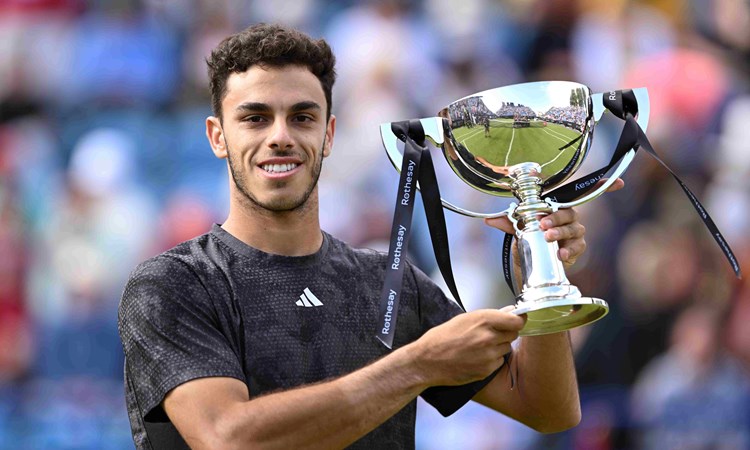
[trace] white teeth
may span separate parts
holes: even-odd
[[[262,169],[268,172],[275,173],[279,173],[286,172],[292,170],[299,165],[294,163],[290,163],[288,164],[268,164],[262,165]]]

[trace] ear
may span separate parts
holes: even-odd
[[[227,158],[227,153],[226,142],[222,126],[220,121],[216,116],[211,116],[206,119],[206,134],[213,152],[217,158],[222,159]]]
[[[323,150],[323,156],[326,157],[330,155],[332,148],[334,139],[335,131],[336,117],[333,115],[331,115],[328,121],[326,129],[326,137],[325,146]]]

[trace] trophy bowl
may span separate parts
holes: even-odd
[[[635,149],[630,149],[613,170],[608,180],[592,191],[599,178],[580,182],[582,195],[568,202],[560,203],[545,194],[564,183],[579,169],[590,149],[595,125],[604,111],[603,94],[594,94],[583,84],[565,81],[546,81],[520,84],[492,89],[459,99],[441,110],[436,118],[420,119],[426,136],[441,148],[445,160],[452,171],[471,188],[496,197],[508,197],[514,200],[506,210],[494,213],[481,213],[468,210],[442,199],[445,208],[470,217],[494,217],[507,216],[514,225],[517,242],[521,284],[515,303],[515,314],[527,314],[527,322],[520,335],[539,335],[567,330],[593,322],[605,316],[609,309],[607,302],[598,298],[586,297],[567,279],[562,262],[557,257],[558,243],[545,241],[539,219],[561,208],[572,207],[589,201],[601,195],[625,170],[635,156]],[[382,124],[381,133],[387,153],[397,170],[401,168],[402,157],[390,124]],[[645,88],[632,90],[638,105],[637,122],[644,130],[648,120],[648,96]]]

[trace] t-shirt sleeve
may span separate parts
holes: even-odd
[[[422,271],[413,265],[409,264],[408,266],[415,282],[418,294],[420,322],[422,334],[430,329],[447,321],[464,311],[455,301],[446,296],[443,290],[438,286]]]
[[[417,268],[412,267],[412,271],[418,292],[420,315],[420,321],[423,333],[435,326],[439,325],[464,312],[462,308],[453,300],[447,297],[443,291],[425,274]],[[451,415],[467,403],[497,375],[499,368],[485,379],[459,386],[434,386],[422,392],[421,397],[435,408],[445,417]]]
[[[244,381],[243,371],[238,357],[226,335],[222,332],[217,311],[211,301],[211,296],[196,273],[184,262],[164,255],[141,264],[132,274],[124,291],[119,310],[119,330],[126,358],[126,369],[140,409],[146,421],[158,421],[166,419],[160,405],[166,394],[179,385],[195,378],[218,376],[233,377]]]

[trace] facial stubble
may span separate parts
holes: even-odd
[[[326,145],[326,136],[324,136],[323,142],[318,154],[318,160],[313,170],[311,183],[306,190],[300,197],[286,201],[276,201],[262,202],[255,196],[249,190],[246,183],[245,172],[237,169],[236,161],[232,158],[232,153],[225,138],[224,138],[227,149],[227,157],[231,175],[237,189],[240,193],[253,207],[264,210],[274,212],[290,212],[302,209],[307,203],[310,196],[317,185],[322,168],[323,152]],[[276,181],[276,187],[280,188],[289,182],[285,181]]]

